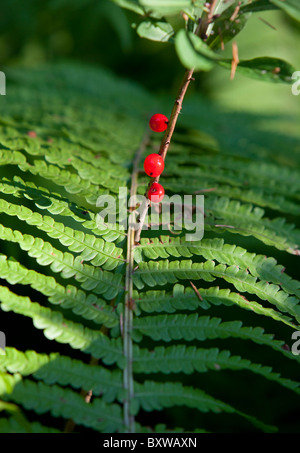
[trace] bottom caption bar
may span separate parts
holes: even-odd
[[[151,449],[156,448],[197,448],[197,444],[199,441],[199,435],[191,434],[192,435],[170,434],[163,435],[159,434],[139,434],[130,436],[129,435],[105,436],[101,435],[100,444],[103,448],[110,449],[119,448],[134,451],[147,448]]]

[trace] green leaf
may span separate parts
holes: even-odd
[[[175,15],[179,13],[186,8],[192,5],[192,0],[139,0],[140,5],[146,8],[148,12],[152,13],[153,12],[159,14],[163,16],[171,15]]]
[[[141,3],[137,0],[110,0],[112,1],[121,7],[132,11],[140,15],[144,15],[144,9],[138,4]]]
[[[134,328],[144,335],[151,337],[154,341],[164,341],[169,342],[173,340],[177,341],[180,340],[191,341],[195,340],[202,341],[209,339],[223,338],[227,338],[231,337],[246,340],[250,340],[258,344],[271,347],[292,360],[300,360],[299,358],[283,348],[284,342],[275,339],[273,334],[266,334],[262,328],[258,327],[253,328],[243,326],[241,321],[231,321],[222,323],[220,318],[211,318],[207,316],[199,316],[195,313],[188,315],[184,314],[147,316],[141,318],[137,318],[134,323]]]
[[[192,374],[195,371],[200,373],[204,373],[210,370],[218,371],[227,369],[238,370],[246,370],[260,375],[300,394],[299,382],[282,377],[269,366],[263,366],[262,364],[256,363],[237,355],[231,355],[230,351],[226,350],[220,350],[217,348],[199,349],[194,346],[187,346],[183,344],[177,344],[169,347],[159,346],[151,351],[136,348],[133,366],[136,373],[157,373],[161,372],[165,374],[178,373]]]
[[[211,48],[219,48],[237,36],[240,32],[245,26],[251,14],[243,14],[239,13],[235,18],[233,15],[236,9],[236,5],[235,3],[225,10],[214,22],[212,34],[207,38],[206,44]]]
[[[175,47],[179,58],[181,62],[186,68],[190,69],[194,69],[196,71],[210,71],[214,67],[215,61],[213,60],[218,60],[219,56],[212,51],[200,38],[192,33],[186,33],[186,31],[182,29],[177,34],[175,38]]]
[[[57,429],[42,425],[37,422],[31,422],[29,425],[29,429],[25,425],[22,420],[16,419],[16,417],[11,417],[4,419],[0,419],[0,433],[29,433],[61,433],[61,431]]]
[[[139,246],[135,248],[135,260],[139,262],[147,258],[154,260],[158,258],[168,258],[169,256],[180,257],[191,257],[194,255],[200,255],[207,259],[215,260],[222,264],[237,265],[243,269],[247,269],[253,275],[261,280],[263,280],[280,285],[286,292],[300,297],[300,285],[299,281],[293,280],[290,276],[286,274],[283,266],[278,265],[275,259],[266,256],[248,252],[244,249],[231,244],[226,244],[223,239],[216,238],[212,239],[203,239],[200,241],[187,242],[182,237],[172,238],[166,235],[161,237],[152,239],[142,238]]]
[[[32,350],[24,352],[8,347],[6,350],[6,354],[0,364],[0,369],[14,373],[19,373],[23,376],[27,376],[31,375],[36,379],[41,380],[49,385],[58,384],[64,386],[70,386],[75,389],[83,388],[86,391],[92,390],[94,395],[98,396],[102,394],[104,402],[111,402],[117,399],[122,401],[122,375],[120,370],[111,371],[104,367],[100,366],[90,366],[81,361],[72,359],[67,356],[63,356],[57,353],[48,354],[39,354]]]
[[[148,20],[140,23],[137,28],[137,32],[140,37],[155,41],[167,42],[173,37],[174,31],[172,27],[169,23],[161,21],[152,21]]]
[[[232,60],[222,58],[205,44],[199,37],[192,33],[188,33],[184,30],[180,30],[177,34],[175,40],[175,47],[179,58],[181,62],[186,68],[190,69],[194,68],[195,71],[210,71],[213,67],[216,62],[227,69],[231,69],[232,64]],[[280,83],[293,83],[292,74],[296,71],[290,64],[278,58],[266,57],[260,57],[250,60],[240,61],[237,67],[237,71],[249,77],[255,78],[264,81]],[[228,40],[232,38],[228,31]],[[214,42],[218,45],[219,38]]]
[[[12,311],[23,315],[32,318],[34,326],[38,329],[42,329],[46,338],[50,340],[55,340],[60,343],[65,343],[75,349],[82,349],[86,354],[91,354],[95,357],[102,358],[105,363],[109,364],[114,363],[120,359],[122,364],[122,351],[119,340],[109,340],[103,333],[88,328],[79,323],[75,323],[64,318],[61,313],[39,305],[38,303],[32,301],[27,297],[19,296],[12,292],[6,287],[0,286],[0,295],[1,307],[3,311]]]
[[[274,5],[270,2],[273,0],[254,0],[252,3],[242,6],[240,10],[241,13],[256,12],[270,10],[279,9]]]
[[[223,412],[231,414],[235,413],[247,419],[255,426],[267,432],[275,432],[277,429],[272,426],[263,423],[254,417],[242,412],[220,400],[215,398],[199,389],[187,386],[183,386],[181,382],[163,382],[145,381],[142,385],[138,383],[135,384],[135,396],[138,400],[142,408],[146,411],[161,410],[166,407],[181,406],[185,406],[190,407],[205,413],[211,411],[217,414]]]
[[[300,5],[299,0],[270,0],[271,3],[281,9],[291,17],[297,20],[298,21],[300,21]]]
[[[19,376],[0,373],[0,387],[9,386],[11,387],[9,398],[17,403],[25,405],[27,409],[33,410],[40,414],[49,412],[55,417],[62,417],[66,419],[72,418],[76,424],[78,424],[93,428],[97,430],[111,433],[123,427],[120,405],[115,404],[107,404],[97,397],[94,401],[87,405],[83,398],[77,393],[68,389],[62,388],[55,385],[48,386],[41,382],[37,383],[27,380],[20,380]],[[3,388],[2,395],[6,397],[5,392]]]
[[[296,70],[288,63],[283,60],[277,58],[267,57],[259,57],[251,60],[240,61],[237,67],[236,71],[249,77],[257,79],[263,81],[277,83],[286,83],[290,84],[293,83],[292,75]],[[228,69],[231,69],[231,60],[224,61],[219,61],[220,65]]]
[[[208,261],[199,263],[189,260],[171,261],[167,260],[157,261],[141,262],[133,275],[135,286],[139,289],[143,289],[146,285],[152,287],[158,285],[163,286],[169,283],[173,284],[181,280],[203,280],[208,282],[212,282],[217,278],[221,278],[234,285],[238,291],[255,294],[262,300],[266,300],[277,307],[280,311],[288,313],[293,316],[300,322],[300,310],[299,299],[289,295],[280,289],[279,285],[272,285],[267,282],[261,281],[254,277],[246,270],[242,270],[236,265],[228,267],[222,264],[216,266],[214,261]]]

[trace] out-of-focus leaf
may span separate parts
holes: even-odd
[[[121,7],[132,11],[140,15],[144,15],[145,11],[144,10],[141,6],[139,1],[137,0],[111,0],[115,3]]]
[[[275,58],[267,57],[261,57],[248,60],[240,61],[237,67],[236,71],[248,76],[252,78],[258,79],[263,81],[279,83],[292,83],[292,75],[295,70],[291,65],[283,60]],[[218,61],[220,65],[229,69],[231,68],[231,60]]]
[[[142,22],[141,22],[137,28],[137,32],[140,37],[155,41],[165,42],[169,41],[172,36],[174,35],[174,31],[172,27],[169,23],[161,21],[153,21],[147,20]]]
[[[193,0],[140,0],[140,5],[146,8],[147,11],[159,14],[162,16],[174,15],[179,13],[185,9],[193,5]]]
[[[2,411],[6,411],[12,414],[14,418],[26,431],[30,433],[32,431],[31,428],[30,424],[24,416],[19,408],[16,404],[11,403],[0,400],[0,412]]]
[[[176,14],[178,15],[166,16],[166,19],[168,23],[169,23],[173,30],[174,34],[176,34],[180,29],[185,28],[186,24],[186,23],[182,15],[180,14]]]
[[[17,412],[19,410],[18,406],[12,403],[8,403],[1,400],[0,401],[0,411],[4,411],[5,410],[11,412]]]
[[[190,69],[194,68],[195,71],[210,71],[216,63],[230,70],[233,63],[231,59],[224,59],[210,48],[197,36],[192,33],[188,33],[184,30],[180,30],[177,34],[175,40],[175,45],[178,56],[183,66]],[[292,83],[292,75],[295,71],[293,66],[281,59],[269,57],[260,57],[255,59],[240,61],[236,70],[250,77],[265,81],[279,83]]]
[[[193,68],[197,71],[208,71],[212,69],[215,63],[220,57],[214,52],[197,36],[191,33],[188,33],[184,30],[180,30],[177,34],[175,40],[175,47],[179,58],[184,67],[191,69]]]
[[[300,21],[300,1],[298,0],[270,0],[270,2],[278,7],[288,14],[290,16],[298,21]]]
[[[257,0],[247,5],[242,6],[240,10],[243,13],[253,12],[257,12],[270,10],[279,9],[273,4],[272,4],[270,0]]]
[[[239,32],[243,29],[252,13],[242,14],[237,13],[235,17],[236,3],[225,10],[215,22],[214,24],[213,31],[214,34],[208,37],[207,44],[212,48],[220,48],[221,44],[224,44],[236,37]]]

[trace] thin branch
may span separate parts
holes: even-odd
[[[203,299],[199,291],[195,285],[194,285],[192,281],[190,281],[190,283],[197,296],[200,301],[203,301]]]
[[[239,0],[238,4],[235,9],[231,17],[230,16],[230,21],[232,21],[233,22],[237,17],[239,13],[241,5],[242,2],[240,1]]]
[[[188,69],[185,73],[179,89],[171,114],[165,134],[161,143],[159,153],[163,158],[165,160],[176,125],[177,120],[182,108],[183,100],[189,85],[193,77],[194,69]],[[143,203],[140,207],[140,214],[138,219],[139,225],[135,232],[134,240],[135,244],[139,243],[143,227],[148,210],[151,203],[147,196],[148,190],[153,182],[158,182],[160,178],[159,176],[151,179],[146,190]],[[216,7],[219,0],[212,0],[208,11],[203,19],[199,20],[199,25],[194,33],[202,37],[206,34],[208,28],[213,21],[214,13]]]

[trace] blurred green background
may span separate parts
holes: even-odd
[[[134,24],[139,24],[140,18],[133,13],[123,10],[109,0],[45,0],[41,2],[37,0],[2,0],[0,7],[0,66],[22,65],[31,66],[46,62],[54,62],[69,59],[100,65],[110,69],[115,73],[136,80],[148,89],[156,92],[175,91],[183,72],[172,44],[154,42],[138,37],[134,29]],[[245,76],[237,75],[234,81],[230,80],[228,72],[219,67],[208,73],[199,75],[189,90],[189,94],[198,91],[226,106],[247,110],[265,112],[272,111],[299,114],[299,97],[292,95],[289,85],[274,85],[247,79]],[[253,14],[245,28],[237,37],[240,59],[247,59],[259,56],[272,56],[285,59],[300,71],[300,54],[298,45],[300,32],[299,24],[278,10]],[[232,44],[228,43],[226,52],[230,57]]]

